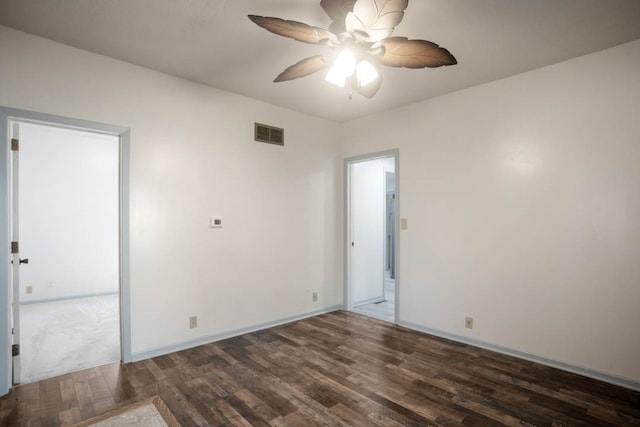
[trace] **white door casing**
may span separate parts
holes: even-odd
[[[400,303],[400,264],[399,260],[400,246],[400,217],[399,208],[400,204],[399,173],[399,149],[391,150],[352,157],[344,160],[344,267],[344,310],[352,311],[357,301],[354,297],[354,284],[357,274],[354,269],[358,263],[358,252],[353,250],[358,247],[358,233],[354,226],[352,194],[354,190],[354,180],[352,174],[352,165],[378,159],[393,159],[395,178],[395,204],[393,225],[395,241],[393,258],[395,277],[395,307],[394,322],[399,323]],[[386,190],[384,184],[384,174],[381,175],[381,189],[375,190],[383,201],[379,217],[382,224],[380,236],[380,255],[379,259],[381,280],[381,288],[384,289],[384,231],[385,211],[384,207]]]
[[[12,308],[12,383],[16,384],[20,382],[21,363],[20,360],[20,315],[19,311],[20,299],[20,279],[19,272],[21,264],[19,250],[19,195],[18,191],[19,187],[19,123],[11,121],[9,123],[10,130],[11,150],[11,257]]]
[[[17,218],[17,195],[12,189],[13,173],[17,174],[17,168],[12,167],[14,160],[10,146],[13,135],[13,124],[26,123],[37,123],[117,135],[120,139],[120,171],[119,175],[120,223],[119,235],[120,243],[120,307],[121,329],[121,358],[125,363],[133,361],[131,338],[130,266],[130,221],[129,192],[130,160],[130,129],[125,127],[0,106],[0,147],[0,163],[3,171],[0,175],[0,258],[4,260],[0,265],[0,348],[0,396],[7,394],[11,387],[13,377],[18,378],[20,373],[19,358],[14,366],[12,352],[12,345],[19,342],[19,319],[14,318],[19,315],[19,290],[16,286],[19,281],[19,254],[12,254],[10,249],[17,223],[12,223],[11,216]],[[14,332],[17,342],[14,342]]]

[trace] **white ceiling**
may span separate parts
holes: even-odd
[[[299,111],[341,122],[520,73],[640,38],[640,0],[411,0],[402,23],[395,30],[394,35],[430,40],[450,50],[459,62],[455,66],[419,70],[383,68],[383,86],[374,98],[369,100],[356,95],[350,100],[344,91],[325,82],[321,73],[289,82],[272,83],[273,79],[288,66],[306,57],[321,53],[326,47],[305,44],[270,33],[254,24],[247,18],[248,14],[280,17],[326,28],[331,23],[320,6],[320,0],[0,0],[0,23],[27,32],[83,49]]]

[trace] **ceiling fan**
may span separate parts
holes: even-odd
[[[330,67],[325,80],[338,86],[348,88],[350,96],[352,90],[368,98],[374,97],[382,84],[381,65],[394,67],[419,68],[431,68],[456,64],[457,60],[448,50],[432,42],[423,40],[410,40],[405,37],[390,37],[395,28],[403,19],[409,0],[321,0],[319,4],[333,21],[328,30],[298,22],[272,17],[249,15],[250,19],[259,26],[278,35],[294,39],[302,42],[331,47],[331,52],[327,55],[315,55],[302,60],[283,71],[273,82],[279,82],[297,79]]]

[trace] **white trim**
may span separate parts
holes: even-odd
[[[11,300],[12,314],[12,345],[20,347],[22,337],[21,330],[19,299],[20,291],[20,269],[21,271],[20,251],[11,255],[11,280],[12,296]],[[19,190],[20,186],[19,181],[19,158],[20,150],[14,151],[12,149],[10,154],[11,170],[10,174],[11,180],[7,188],[9,188],[11,204],[10,211],[11,241],[20,243],[19,228]],[[19,353],[12,356],[12,383],[16,383],[20,382],[21,374],[21,358]],[[9,138],[20,140],[20,123],[8,119],[9,130]]]
[[[114,295],[118,295],[120,292],[102,292],[98,293],[93,293],[89,294],[77,295],[63,297],[59,297],[47,298],[35,300],[25,301],[21,301],[19,305],[28,305],[44,303],[63,301],[95,297]]]
[[[0,166],[4,165],[5,173],[0,174],[0,260],[5,260],[0,263],[0,304],[2,316],[0,318],[0,396],[7,394],[11,387],[11,321],[10,317],[11,295],[9,284],[9,201],[9,178],[8,174],[9,148],[9,135],[7,126],[9,120],[25,123],[35,123],[120,136],[120,276],[121,359],[125,362],[131,362],[130,277],[129,226],[130,228],[129,216],[130,208],[129,204],[130,132],[129,128],[89,121],[0,106]]]
[[[396,148],[388,150],[355,156],[344,159],[343,178],[344,183],[343,200],[343,228],[344,240],[343,267],[343,279],[344,283],[343,290],[344,297],[343,304],[344,311],[352,311],[355,305],[352,299],[352,294],[350,276],[350,185],[350,165],[354,163],[385,158],[394,158],[395,164],[395,192],[396,196],[395,225],[395,254],[394,259],[395,269],[395,295],[394,308],[395,310],[393,323],[398,324],[400,313],[400,242],[400,179],[400,150]]]
[[[370,304],[374,304],[380,302],[384,302],[385,300],[384,294],[383,296],[379,296],[373,297],[368,299],[353,303],[353,308],[355,308],[362,305]]]
[[[336,311],[342,310],[342,306],[336,305],[327,308],[314,311],[269,322],[232,330],[217,334],[207,336],[192,340],[182,342],[168,346],[160,347],[132,354],[132,361],[136,362],[147,359],[180,351],[242,335],[278,326],[311,317]]]
[[[432,335],[465,344],[493,351],[559,369],[627,388],[638,391],[640,391],[640,382],[632,379],[618,376],[592,369],[578,366],[537,355],[512,349],[498,345],[426,327],[409,322],[402,321],[398,325],[406,328],[427,334]]]
[[[9,210],[10,206],[9,199],[10,192],[9,187],[10,180],[9,175],[10,168],[9,163],[10,156],[8,120],[6,112],[0,107],[0,170],[4,172],[0,174],[0,314],[0,396],[7,394],[11,386],[12,377],[11,332],[12,321],[10,308],[12,304],[10,278],[10,256]]]
[[[119,216],[120,220],[119,229],[120,234],[119,238],[120,258],[119,262],[120,270],[120,324],[121,356],[124,363],[132,363],[131,347],[132,349],[131,336],[130,270],[130,129],[126,128],[120,134],[120,189],[119,193],[120,197],[120,207]]]
[[[371,312],[367,312],[366,314],[360,311],[354,310],[353,309],[353,313],[360,315],[378,320],[384,322],[392,324],[395,324],[391,321],[390,321],[388,317],[386,316]]]

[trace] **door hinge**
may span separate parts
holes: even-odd
[[[13,344],[12,347],[12,356],[15,357],[20,355],[20,345],[18,344]]]
[[[16,254],[19,253],[19,245],[17,241],[13,241],[12,243],[11,241],[11,252],[12,254]]]
[[[11,139],[11,150],[14,151],[18,151],[19,149],[19,140],[17,139]]]

